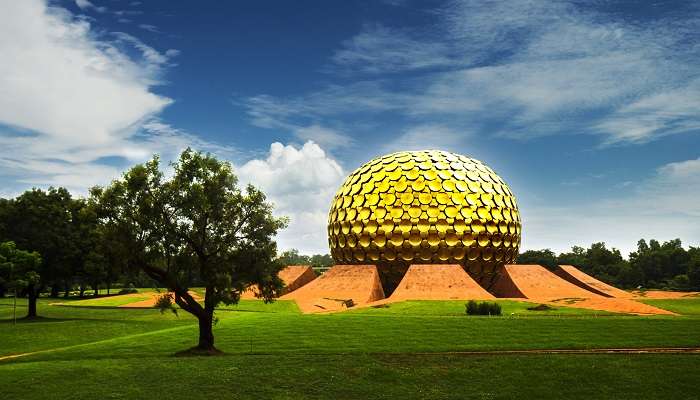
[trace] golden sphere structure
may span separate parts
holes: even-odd
[[[375,264],[379,267],[385,286],[394,287],[409,264],[432,264],[443,263],[460,264],[476,279],[486,285],[490,284],[497,266],[513,262],[517,256],[521,237],[521,222],[515,197],[508,186],[492,169],[475,159],[446,151],[428,150],[397,152],[373,159],[350,174],[338,191],[330,208],[328,226],[329,245],[332,257],[339,264]]]

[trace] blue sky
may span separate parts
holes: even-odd
[[[64,186],[79,194],[94,184],[106,184],[129,166],[157,153],[170,160],[188,145],[231,160],[242,180],[262,187],[277,206],[278,214],[291,216],[291,226],[279,236],[280,247],[326,253],[325,222],[330,200],[345,176],[362,163],[387,152],[406,149],[438,148],[469,155],[495,168],[517,195],[523,219],[523,247],[562,250],[600,240],[628,252],[641,237],[666,240],[677,237],[692,245],[700,244],[700,6],[695,1],[294,1],[222,1],[0,0],[0,195],[13,196],[31,187]]]

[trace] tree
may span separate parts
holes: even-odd
[[[330,255],[330,254],[316,254],[312,256],[311,255],[310,262],[313,267],[328,267],[333,265],[334,261]]]
[[[617,278],[621,270],[626,269],[627,262],[622,256],[619,250],[614,248],[608,249],[603,241],[598,243],[593,243],[590,248],[586,250],[585,256],[587,262],[584,271],[606,282],[613,284],[617,283]]]
[[[689,279],[689,283],[692,289],[696,290],[700,290],[700,247],[693,247],[691,246],[688,251],[689,259],[687,267],[687,274]]]
[[[277,259],[279,263],[285,266],[294,265],[310,265],[311,261],[309,256],[305,255],[301,255],[297,249],[291,249],[285,251],[281,253]]]
[[[585,252],[587,251],[583,247],[577,246],[573,246],[570,252],[566,253],[561,253],[557,258],[557,262],[561,265],[572,265],[581,268],[589,264],[588,263]]]
[[[557,265],[557,261],[555,253],[549,249],[545,249],[541,250],[529,250],[522,253],[518,255],[516,262],[519,264],[531,264],[542,265],[551,270],[555,269]]]
[[[72,239],[71,227],[73,200],[69,192],[63,188],[50,188],[46,191],[38,189],[28,190],[10,202],[5,207],[3,219],[5,225],[2,240],[15,242],[19,248],[38,252],[42,259],[42,266],[38,272],[41,277],[39,291],[45,286],[51,286],[51,296],[57,296],[60,289],[64,287],[73,275],[71,264],[74,251],[74,243]]]
[[[36,304],[39,291],[38,285],[40,280],[40,276],[37,272],[41,264],[41,258],[38,253],[21,250],[16,247],[15,242],[0,242],[0,276],[12,287],[16,290],[21,289],[26,295],[28,299],[28,312],[26,318],[33,318],[37,317]]]
[[[97,205],[99,214],[108,229],[121,239],[129,250],[131,264],[141,269],[153,279],[174,293],[174,300],[182,309],[194,315],[199,322],[199,343],[190,351],[209,353],[216,352],[212,327],[214,310],[219,303],[232,304],[238,302],[241,293],[252,284],[259,285],[263,299],[270,302],[280,291],[282,283],[277,275],[282,265],[274,261],[276,254],[276,243],[272,240],[278,230],[286,227],[286,220],[272,217],[272,208],[261,191],[249,185],[244,192],[240,190],[229,163],[219,161],[215,157],[186,149],[172,166],[174,170],[173,178],[165,179],[157,156],[147,163],[135,166],[108,187],[91,189],[92,202]],[[189,293],[194,272],[206,288],[204,303],[200,305]]]

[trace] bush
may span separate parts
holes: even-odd
[[[477,302],[471,299],[466,305],[466,315],[481,315],[498,316],[502,315],[502,311],[501,307],[498,303],[494,302]]]
[[[178,312],[173,302],[173,295],[170,293],[163,293],[157,297],[155,302],[154,307],[160,310],[161,314],[165,313],[167,311],[172,311],[177,316]]]
[[[120,295],[127,294],[131,294],[136,293],[139,291],[134,287],[133,283],[131,283],[125,288],[121,289],[118,293]]]
[[[476,301],[472,300],[470,300],[466,305],[466,314],[469,315],[478,315],[478,306]]]

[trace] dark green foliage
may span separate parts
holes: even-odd
[[[138,291],[134,286],[134,285],[130,283],[127,287],[121,289],[118,293],[119,295],[128,294],[138,293]]]
[[[519,254],[516,260],[516,264],[532,264],[545,266],[548,269],[552,270],[556,268],[557,264],[557,258],[555,253],[549,249],[544,249],[542,250],[528,250],[523,253]]]
[[[261,191],[250,185],[241,191],[229,163],[220,161],[213,156],[186,149],[172,166],[174,170],[173,178],[165,178],[158,157],[132,168],[106,188],[93,188],[91,202],[96,209],[104,229],[122,247],[130,265],[143,271],[160,285],[173,293],[175,303],[181,308],[199,319],[199,351],[215,349],[212,327],[214,308],[220,304],[235,304],[248,286],[257,285],[264,301],[272,301],[283,285],[277,274],[283,266],[275,260],[276,244],[273,239],[278,230],[286,227],[286,220],[272,217],[272,208]],[[199,304],[189,292],[195,281],[195,275],[205,288],[204,304]]]
[[[40,290],[46,287],[51,287],[51,294],[55,296],[70,283],[70,279],[74,274],[73,268],[78,261],[79,251],[76,240],[78,236],[73,229],[72,220],[79,207],[75,205],[70,193],[64,188],[50,188],[46,191],[35,189],[30,190],[4,204],[2,213],[4,225],[1,240],[16,242],[18,247],[30,251],[35,251],[42,255],[42,265],[38,272],[41,277]]]
[[[629,260],[625,259],[617,248],[609,249],[601,242],[592,244],[587,250],[575,245],[570,252],[562,253],[557,256],[549,249],[539,250],[529,250],[519,255],[516,261],[519,264],[539,264],[551,269],[559,265],[573,265],[585,272],[607,283],[624,288],[634,288],[638,287],[674,290],[700,290],[700,248],[691,246],[687,251],[678,238],[661,244],[657,241],[652,239],[648,243],[643,238],[637,244],[637,251],[630,253]]]
[[[311,256],[299,254],[298,249],[291,249],[281,253],[277,260],[282,266],[295,265],[309,265],[315,268],[332,266],[335,263],[329,254],[316,254]]]
[[[154,307],[160,310],[161,314],[165,313],[166,311],[170,311],[176,315],[177,315],[178,311],[173,302],[172,294],[168,293],[164,293],[157,296]]]
[[[41,265],[41,258],[39,254],[35,252],[30,252],[18,249],[14,242],[2,242],[0,245],[0,276],[3,280],[9,289],[13,289],[16,293],[21,292],[28,298],[27,318],[33,318],[37,316],[36,308],[36,304],[39,293],[40,276],[38,272]]]
[[[465,309],[467,315],[479,315],[500,316],[502,313],[501,305],[496,302],[486,302],[488,301],[478,302],[471,299],[466,305],[466,311]]]

